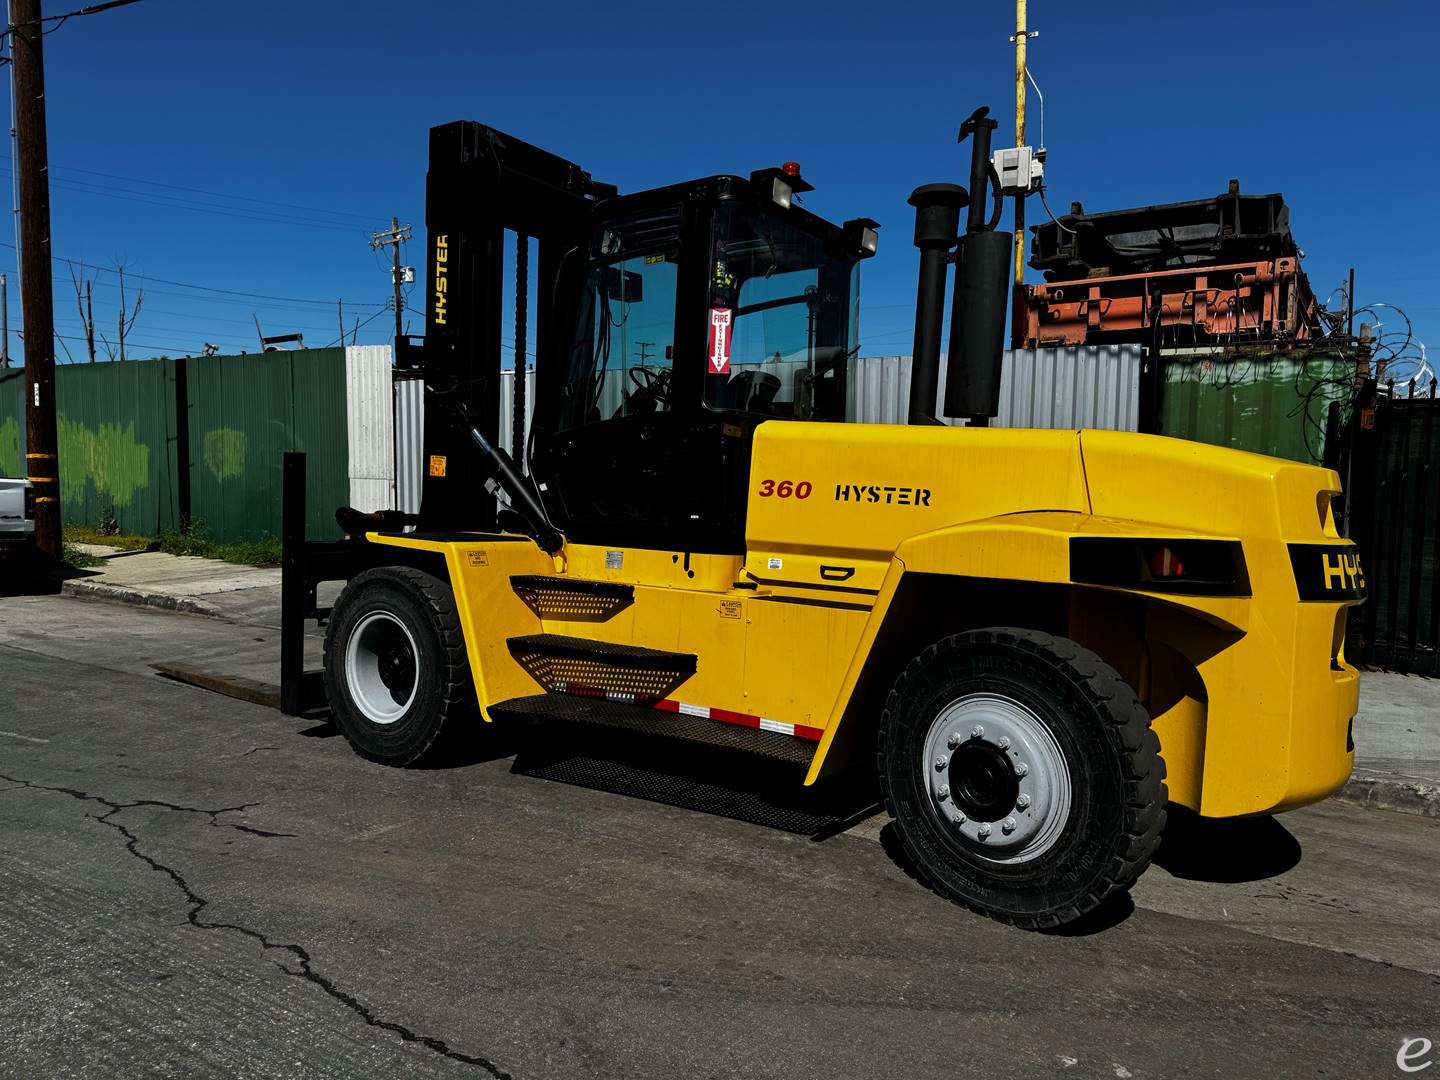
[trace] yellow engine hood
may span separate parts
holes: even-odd
[[[1335,471],[1241,451],[1178,439],[1121,432],[1086,430],[1078,435],[1092,514],[1145,521],[1189,532],[1246,538],[1317,540],[1335,536],[1329,501],[1341,488]]]

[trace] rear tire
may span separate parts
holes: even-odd
[[[946,637],[913,659],[898,678],[886,702],[879,729],[878,770],[885,804],[921,879],[940,894],[992,918],[1027,929],[1052,929],[1081,919],[1113,894],[1129,889],[1149,864],[1165,822],[1164,765],[1149,717],[1128,685],[1099,657],[1070,640],[1027,629],[995,628]]]
[[[349,581],[335,605],[325,639],[324,676],[327,696],[339,727],[357,753],[373,761],[392,766],[409,766],[437,753],[459,725],[476,712],[467,654],[450,585],[418,570],[406,567],[384,567],[364,571]]]

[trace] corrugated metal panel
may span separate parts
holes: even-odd
[[[1039,428],[1095,428],[1136,431],[1142,349],[1137,345],[1110,345],[1006,351],[1002,371],[999,413],[993,426]],[[911,358],[906,356],[859,358],[855,367],[856,420],[867,423],[903,423],[908,418]],[[942,360],[936,408],[943,409],[947,367]]]
[[[1007,352],[1002,373],[1000,410],[996,426],[1058,429],[1085,428],[1137,431],[1142,348],[1137,345],[1103,345],[1064,348],[1026,349]]]
[[[23,449],[25,438],[25,417],[23,399],[23,369],[0,369],[0,476],[17,477],[25,475],[21,470]]]
[[[907,417],[910,388],[910,358],[898,356],[882,357],[862,357],[855,362],[851,388],[854,399],[852,414],[858,423],[904,423]]]
[[[210,537],[226,541],[256,539],[280,534],[282,454],[289,449],[307,453],[307,535],[314,540],[340,536],[332,513],[349,499],[348,446],[345,417],[346,366],[344,349],[335,348],[241,356],[192,358],[188,361],[192,518]]]
[[[349,346],[345,350],[345,392],[349,493],[349,505],[363,511],[393,508],[395,504],[395,474],[393,384],[391,350],[388,345]]]
[[[1355,361],[1336,354],[1299,350],[1292,352],[1217,353],[1163,358],[1162,367],[1164,382],[1161,423],[1164,434],[1310,463],[1319,463],[1323,457],[1325,425],[1331,401],[1349,401]]]
[[[409,513],[418,513],[421,497],[424,433],[423,384],[420,379],[397,372],[394,381],[394,426],[396,508]],[[513,441],[513,371],[507,370],[501,372],[498,444],[509,452]],[[532,432],[536,385],[535,370],[531,368],[526,370],[526,433]]]
[[[396,371],[394,379],[394,460],[396,491],[396,508],[407,513],[419,513],[423,472],[422,458],[424,437],[423,382],[420,378]]]
[[[177,523],[174,417],[174,364],[170,360],[57,365],[57,416],[62,516],[66,521],[94,526],[113,516],[123,531],[148,534]],[[0,375],[0,473],[22,476],[25,423],[22,370],[13,370]]]
[[[513,400],[514,370],[502,370],[499,393],[501,404],[498,433],[500,446],[510,452],[513,441]],[[526,405],[526,437],[527,445],[524,461],[528,462],[528,450],[529,432],[533,430],[533,419],[536,385],[535,372],[533,368],[527,368],[525,373]]]

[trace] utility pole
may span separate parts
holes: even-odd
[[[1012,348],[1021,348],[1024,336],[1024,295],[1023,291],[1025,246],[1024,232],[1025,224],[1024,192],[1014,196],[1014,284],[1011,303]],[[1016,0],[1016,31],[1012,38],[1015,46],[1015,147],[1026,146],[1026,44],[1031,35],[1027,28],[1027,13],[1026,0]]]
[[[27,430],[27,473],[35,492],[35,540],[40,551],[58,558],[62,551],[55,389],[50,221],[42,37],[40,0],[10,0],[9,6],[18,174],[21,245],[20,260],[23,317],[25,326],[25,390]]]
[[[370,244],[373,250],[388,245],[392,247],[393,257],[393,275],[395,322],[395,341],[403,334],[403,307],[402,280],[400,260],[400,244],[410,238],[411,226],[399,226],[398,218],[392,217],[392,225],[390,229],[373,234]]]
[[[6,273],[0,273],[0,368],[9,368],[8,338],[8,295]]]

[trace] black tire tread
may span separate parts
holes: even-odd
[[[413,765],[438,755],[452,733],[450,720],[473,709],[475,699],[471,684],[471,672],[462,629],[452,591],[447,583],[412,567],[386,566],[366,570],[349,581],[328,623],[324,643],[324,683],[327,699],[335,701],[336,689],[332,683],[330,658],[335,630],[340,625],[343,605],[356,602],[368,583],[379,580],[399,583],[421,600],[431,615],[443,652],[440,720],[422,746],[403,761],[382,759],[352,741],[352,748],[366,759],[399,767]]]
[[[1035,630],[1015,627],[997,627],[948,636],[929,646],[907,664],[886,698],[878,730],[876,767],[886,811],[894,821],[897,815],[885,763],[885,748],[889,727],[896,722],[899,703],[909,681],[916,677],[920,668],[943,652],[973,644],[1010,644],[1034,655],[1060,660],[1071,682],[1101,709],[1121,762],[1126,796],[1125,824],[1119,847],[1094,885],[1077,903],[1058,913],[1031,916],[999,913],[972,903],[929,873],[904,830],[898,829],[907,856],[920,881],[941,896],[995,920],[1024,929],[1053,929],[1077,920],[1097,908],[1111,895],[1129,889],[1148,867],[1159,845],[1166,819],[1165,765],[1149,714],[1120,674],[1098,655],[1071,640]]]

